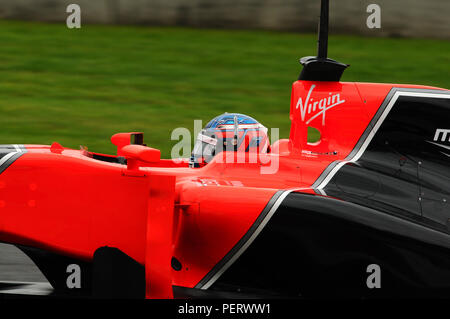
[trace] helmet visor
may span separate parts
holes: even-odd
[[[216,152],[215,153],[217,143],[217,139],[214,134],[210,134],[210,135],[203,130],[198,135],[194,147],[192,155],[193,162],[198,164],[202,163],[206,163],[210,161],[214,157]]]

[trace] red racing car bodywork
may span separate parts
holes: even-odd
[[[323,30],[328,25],[327,6],[322,15],[318,57],[301,59],[303,70],[299,80],[293,83],[290,107],[291,129],[289,139],[276,140],[265,153],[221,152],[202,168],[190,168],[187,160],[160,160],[160,151],[144,145],[142,133],[118,133],[110,139],[117,147],[117,156],[65,148],[60,145],[0,145],[0,241],[18,246],[35,262],[56,291],[94,296],[117,296],[159,298],[186,297],[311,297],[328,295],[361,297],[400,294],[450,296],[450,90],[429,87],[391,84],[350,83],[339,82],[346,65],[326,58]],[[368,282],[369,269],[381,269],[382,288]],[[81,284],[75,287],[67,284],[74,264],[80,268]],[[308,141],[309,127],[321,132],[319,140],[313,143]]]
[[[392,90],[411,92],[427,91],[448,98],[448,91],[426,87],[376,84],[297,81],[293,85],[290,117],[292,122],[290,139],[277,141],[271,148],[273,153],[259,155],[257,163],[248,163],[248,157],[223,163],[219,159],[223,153],[203,168],[196,169],[188,168],[186,163],[159,159],[159,151],[140,145],[130,145],[132,136],[141,137],[140,133],[118,134],[111,139],[118,145],[118,153],[128,161],[127,165],[116,162],[117,157],[64,148],[55,142],[52,146],[29,145],[12,146],[3,158],[0,179],[0,241],[37,248],[92,263],[96,249],[106,246],[117,248],[140,264],[145,266],[147,282],[147,297],[172,298],[172,286],[207,288],[229,267],[230,260],[223,264],[224,259],[254,227],[266,207],[275,208],[291,191],[322,196],[323,187],[316,184],[326,169],[334,162],[344,163],[360,141]],[[320,142],[307,143],[307,127],[314,127],[321,132]],[[261,174],[261,168],[270,166],[277,160],[279,169],[273,174]],[[171,259],[176,257],[181,269],[173,270]]]

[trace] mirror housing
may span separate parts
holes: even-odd
[[[161,154],[160,150],[141,145],[129,145],[122,147],[121,151],[122,155],[127,159],[127,166],[128,170],[139,170],[139,162],[152,163],[158,163],[161,158]]]
[[[118,133],[112,136],[111,139],[112,144],[113,144],[118,147],[117,148],[117,156],[124,156],[122,149],[126,146],[129,145],[144,145],[145,147],[144,141],[144,137],[142,132],[130,132],[128,133]]]

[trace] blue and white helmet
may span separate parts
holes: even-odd
[[[210,162],[214,156],[223,151],[236,151],[249,152],[253,151],[261,153],[266,153],[268,149],[269,145],[267,134],[267,128],[251,117],[249,116],[237,113],[225,113],[211,120],[206,126],[198,135],[190,161],[190,167],[200,167]]]

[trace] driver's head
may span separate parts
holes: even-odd
[[[190,162],[190,167],[200,167],[210,162],[214,156],[223,151],[229,151],[256,152],[263,153],[267,152],[268,146],[267,128],[249,116],[237,113],[226,113],[211,120],[202,131],[198,134],[191,157]]]

